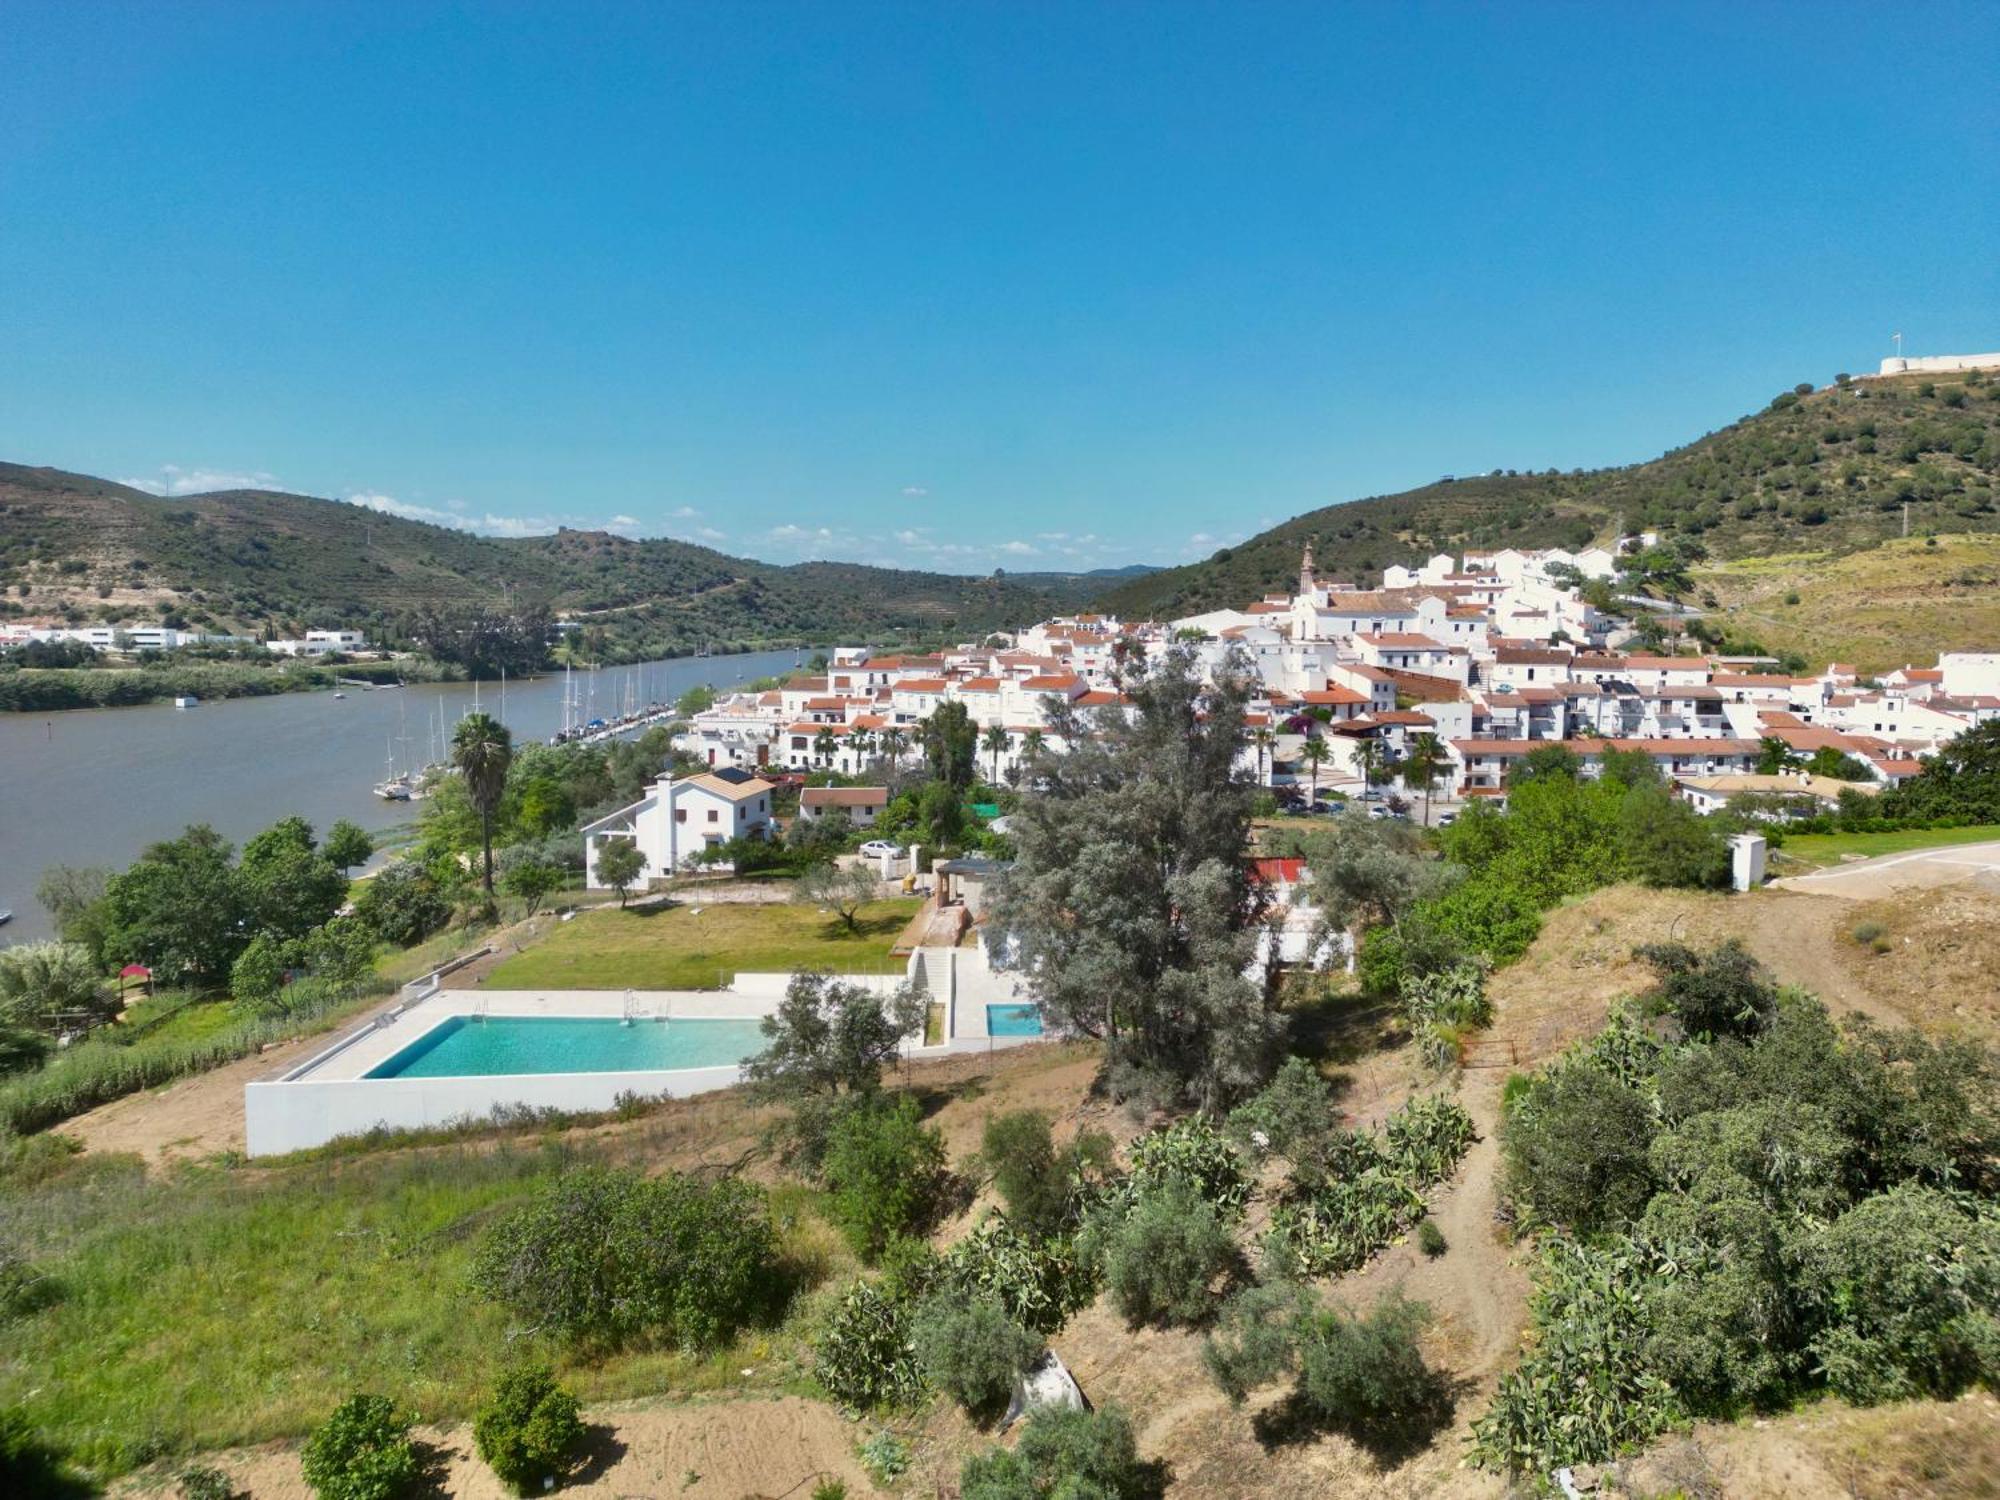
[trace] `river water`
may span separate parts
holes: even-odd
[[[423,804],[386,801],[372,794],[392,753],[399,769],[436,759],[439,715],[448,730],[475,700],[472,684],[422,684],[399,689],[325,691],[225,700],[177,711],[170,703],[127,708],[0,714],[0,910],[13,910],[0,942],[51,936],[53,926],[33,897],[39,874],[51,864],[125,866],[149,843],[203,821],[236,843],[285,816],[301,814],[320,831],[342,816],[374,831],[413,821]],[[725,688],[793,669],[798,653],[788,651],[661,661],[576,674],[576,694],[586,717],[614,717],[627,702],[671,702],[696,684]],[[505,687],[504,718],[517,743],[546,739],[563,726],[564,678],[561,673]],[[499,717],[503,708],[499,683],[483,682],[476,689],[479,706]]]

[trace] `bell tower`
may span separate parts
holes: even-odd
[[[1308,597],[1315,591],[1316,583],[1312,545],[1309,539],[1305,545],[1300,569],[1298,594],[1302,597]]]

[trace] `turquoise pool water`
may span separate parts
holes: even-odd
[[[1043,1026],[1038,1007],[1034,1004],[1012,1003],[1008,1004],[988,1004],[987,1009],[988,1034],[996,1037],[1019,1036],[1038,1036],[1043,1034]]]
[[[756,1020],[634,1020],[629,1026],[615,1018],[485,1017],[456,1016],[444,1022],[363,1075],[369,1078],[445,1077],[672,1070],[733,1065],[764,1050],[767,1043]]]

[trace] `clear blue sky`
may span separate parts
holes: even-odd
[[[974,571],[1180,561],[1303,509],[1484,468],[1592,465],[1647,457],[1729,420],[1793,383],[1873,368],[1900,329],[1911,353],[2000,348],[2000,4],[1452,5],[729,5],[133,4],[8,0],[0,44],[0,456],[185,489],[240,476],[497,530],[604,523],[782,561],[823,555]]]

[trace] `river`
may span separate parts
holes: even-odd
[[[423,804],[386,801],[372,794],[393,751],[399,769],[435,759],[440,706],[448,729],[475,700],[471,684],[421,684],[399,689],[320,691],[218,701],[179,711],[169,703],[126,708],[0,715],[0,910],[14,912],[0,942],[53,936],[52,924],[33,896],[38,877],[51,864],[124,867],[148,844],[204,821],[236,843],[285,816],[301,814],[322,832],[339,817],[377,831],[415,820]],[[616,715],[626,701],[628,681],[636,703],[671,702],[696,684],[724,688],[790,671],[799,654],[788,651],[650,662],[577,675],[577,696],[588,708],[583,717]],[[505,685],[504,718],[518,743],[546,739],[562,727],[564,679],[560,674]],[[479,706],[499,716],[503,707],[500,684],[483,681],[476,689]]]

